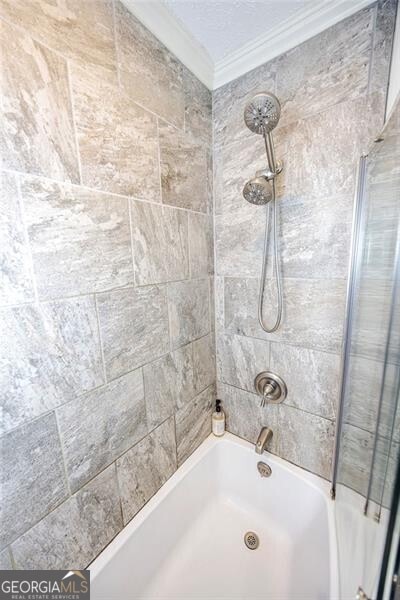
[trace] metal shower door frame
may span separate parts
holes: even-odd
[[[335,500],[339,461],[340,447],[340,437],[343,425],[345,396],[347,385],[350,360],[350,355],[351,337],[353,329],[353,311],[355,295],[355,285],[361,268],[362,258],[362,254],[359,249],[363,247],[365,228],[364,229],[365,220],[363,207],[366,178],[366,171],[368,154],[362,154],[359,159],[355,192],[351,239],[350,258],[348,272],[343,339],[341,353],[341,364],[340,368],[341,376],[338,408],[337,412],[333,463],[331,481],[331,498]]]

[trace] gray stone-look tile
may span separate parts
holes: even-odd
[[[398,133],[392,129],[395,127],[396,116],[396,112],[400,113],[400,109],[398,103],[384,131],[384,144],[376,145],[370,152],[367,168],[368,177],[367,182],[368,189],[369,188],[385,184],[395,188],[398,187],[400,171]],[[369,199],[370,206],[380,206],[379,199],[374,197],[372,192]],[[386,185],[382,185],[383,194],[387,193],[385,189]],[[385,205],[388,200],[383,199]]]
[[[208,170],[206,149],[201,141],[193,139],[190,135],[180,132],[170,125],[159,123],[162,202],[166,204],[207,213],[208,203],[207,175]]]
[[[277,62],[276,79],[276,90],[282,104],[282,118],[284,123],[315,114],[335,104],[365,95],[368,89],[369,69],[371,51],[373,38],[374,8],[368,8],[357,13],[283,54]]]
[[[97,390],[91,392],[85,396],[68,403],[58,409],[57,413],[67,472],[72,492],[76,491],[114,460],[143,437],[147,432],[145,403],[142,371],[139,369],[116,380]]]
[[[5,308],[0,311],[0,329],[2,342],[0,348],[0,401],[3,411],[0,430],[7,431],[103,383],[103,373],[94,298],[89,297],[82,297],[73,299],[42,304],[38,306],[28,305],[12,308]]]
[[[393,36],[395,25],[397,0],[379,0],[376,4],[376,19],[373,44],[373,52],[370,71],[370,83],[369,87],[370,91],[385,89],[388,81],[393,40]]]
[[[219,335],[217,345],[217,374],[220,381],[254,393],[254,381],[257,374],[263,371],[268,370],[270,362],[270,346],[269,342],[262,340],[248,337],[233,335]]]
[[[216,215],[229,214],[235,223],[241,221],[249,220],[252,215],[256,215],[261,222],[265,223],[265,207],[248,204],[243,196],[243,189],[246,182],[255,176],[256,171],[265,167],[265,147],[261,137],[252,135],[251,139],[241,138],[236,142],[229,144],[223,144],[220,148],[214,145],[214,207]],[[277,180],[278,185],[286,175],[287,171],[286,165]],[[275,143],[280,142],[282,137],[286,140],[289,135],[284,137],[281,133],[274,138]],[[276,151],[277,157],[281,159],[282,155],[277,145]],[[220,224],[226,224],[222,220]]]
[[[214,258],[213,253],[213,235],[212,218],[207,215],[193,213],[189,213],[189,237],[190,259],[190,272],[192,278],[205,277],[213,273]]]
[[[344,280],[300,279],[283,279],[283,299],[284,311],[282,325],[275,334],[264,334],[257,320],[258,279],[226,278],[224,294],[225,300],[225,327],[226,333],[237,334],[283,342],[335,352],[339,352],[341,343],[346,289]],[[267,324],[275,313],[276,295],[273,282],[267,280],[265,292],[264,313]]]
[[[1,28],[1,76],[3,111],[2,126],[0,132],[0,147],[4,167],[26,172],[40,174],[60,180],[78,181],[79,177],[71,108],[69,95],[67,66],[65,60],[40,44],[19,29],[2,21]]]
[[[215,306],[216,299],[215,290],[215,278],[210,276],[209,281],[209,291],[210,311],[211,331],[215,333],[215,313],[216,315]]]
[[[215,316],[215,325],[216,333],[222,333],[224,329],[225,324],[224,317],[224,277],[215,276],[214,280],[215,286],[214,294],[215,298],[214,306]]]
[[[101,79],[108,79],[116,81],[116,62],[114,42],[112,3],[107,0],[67,0],[61,3],[55,3],[49,0],[2,0],[0,7],[0,15],[30,32],[33,37],[67,58],[77,62],[83,66],[89,71],[94,73]]]
[[[171,417],[125,454],[117,462],[117,467],[119,486],[121,497],[124,524],[131,520],[147,501],[154,495],[176,470],[176,455],[174,421],[173,417]]]
[[[0,570],[9,570],[13,569],[13,568],[11,560],[10,552],[8,548],[7,547],[4,551],[0,552]]]
[[[193,367],[192,346],[188,344],[152,363],[145,365],[143,368],[146,408],[149,429],[153,429],[174,413],[175,409],[184,405],[190,401],[195,394],[194,389]]]
[[[49,299],[100,291],[133,283],[133,272],[127,199],[89,190],[68,184],[62,185],[50,181],[33,178],[24,178],[21,183],[21,194],[24,207],[39,297]]]
[[[336,414],[336,409],[339,395],[340,373],[340,355],[326,353],[300,347],[296,347],[278,343],[271,343],[270,369],[284,379],[288,389],[288,395],[284,403],[334,421]]]
[[[375,456],[373,456],[375,436],[371,433],[348,424],[344,424],[341,441],[341,459],[338,476],[340,482],[366,497],[367,496],[369,480],[371,475],[371,483],[370,498],[377,502],[383,501],[383,505],[387,507],[390,505],[393,484],[396,470],[399,447],[397,443],[391,445],[389,440],[378,437]]]
[[[170,328],[171,342],[174,348],[178,347],[207,334],[210,330],[209,286],[207,278],[189,281],[179,282],[168,284],[168,297]]]
[[[365,197],[365,217],[366,221],[365,232],[365,251],[362,258],[363,275],[368,278],[391,279],[393,271],[393,258],[396,246],[398,224],[400,217],[400,204],[398,200],[400,193],[400,146],[397,135],[385,135],[384,143],[377,145],[368,157]],[[389,121],[385,131],[389,134],[392,129],[393,116]],[[397,111],[400,113],[400,106]]]
[[[53,412],[52,413],[0,437],[0,451],[2,466],[0,473],[0,521],[2,525],[0,536],[0,548],[4,547],[31,527],[66,498],[68,494],[63,467],[62,457],[55,416]]]
[[[207,210],[208,214],[213,214],[214,210],[214,183],[213,179],[214,159],[214,152],[213,147],[208,147],[206,151],[207,159]]]
[[[216,272],[220,275],[230,277],[244,276],[259,277],[261,271],[264,242],[264,238],[266,215],[266,207],[250,205],[241,197],[242,205],[234,210],[215,216]]]
[[[398,376],[398,366],[392,365],[388,363],[385,372],[383,362],[368,359],[357,355],[349,357],[349,374],[347,380],[346,400],[344,406],[344,421],[354,426],[365,430],[374,433],[376,429],[379,406],[382,392],[382,400],[379,429],[381,435],[390,438],[392,431],[393,422],[396,417],[393,433],[395,441],[400,442],[400,410],[395,417],[393,401]],[[385,377],[384,389],[382,390],[383,377]]]
[[[278,440],[278,434],[279,430],[276,423],[276,419],[277,411],[270,405],[265,408],[261,408],[259,396],[237,388],[218,382],[217,396],[222,400],[222,407],[226,415],[226,429],[230,432],[252,443],[256,443],[259,434],[262,427],[270,427],[273,431],[273,436],[268,445],[268,450],[279,455]]]
[[[135,270],[135,278],[136,284],[141,285],[184,279],[188,278],[189,272],[188,237],[188,214],[184,211],[142,202],[131,202],[131,208],[133,251]]]
[[[215,401],[215,386],[212,385],[202,392],[191,402],[187,404],[177,412],[175,416],[176,426],[176,436],[178,464],[181,465],[197,448],[208,435],[211,431],[211,417]]]
[[[212,129],[212,92],[203,84],[184,66],[182,66],[183,81],[185,97],[185,131],[189,132],[194,137],[199,138],[203,138],[206,142],[211,143]]]
[[[282,405],[276,405],[277,410],[276,425],[279,437],[278,444],[279,456],[326,479],[331,479],[331,464],[333,452],[335,431],[334,422],[289,406]],[[284,427],[280,426],[284,422]]]
[[[299,189],[295,195],[284,197],[279,205],[280,236],[279,240],[281,256],[282,273],[284,277],[325,278],[347,278],[352,216],[352,205],[347,194],[328,198],[321,197],[315,198],[310,198]]]
[[[246,103],[250,101],[255,94],[263,90],[275,93],[276,66],[277,60],[274,59],[270,61],[219,88],[213,92],[213,109],[214,143],[216,147],[236,141],[245,139],[252,140],[252,146],[255,142],[255,137],[253,133],[248,130],[244,123],[243,113]],[[262,144],[261,137],[259,142]]]
[[[376,199],[376,204],[379,199],[381,205],[377,211],[377,206],[370,206],[370,210],[367,219],[364,236],[366,250],[363,255],[362,260],[363,277],[374,279],[391,279],[393,272],[393,257],[396,251],[397,235],[398,223],[400,219],[400,203],[397,201],[400,196],[400,177],[396,186],[390,186],[383,184],[379,184],[368,191],[368,197]]]
[[[147,363],[168,352],[169,348],[168,313],[166,293],[165,288],[154,286],[133,289],[129,288],[107,293],[99,294],[97,298],[101,333],[103,345],[107,376],[112,379]]]
[[[64,569],[68,564],[80,569],[84,569],[116,535],[123,526],[119,499],[115,465],[112,465],[104,471],[25,534],[12,545],[12,550],[17,569]]]
[[[75,117],[82,169],[83,184],[106,191],[156,201],[160,200],[159,163],[158,158],[157,125],[155,116],[134,103],[130,97],[122,92],[120,88],[111,86],[97,78],[90,78],[84,70],[75,67],[72,72],[72,86],[75,109]]]
[[[339,466],[339,481],[364,495],[366,494],[369,474],[372,458],[373,434],[348,424],[344,424],[341,437],[341,460]]]
[[[330,478],[330,472],[334,438],[334,425],[332,421],[307,413],[285,404],[275,405],[267,405],[265,409],[260,407],[260,400],[258,396],[242,390],[223,384],[219,384],[218,393],[223,402],[223,408],[227,416],[227,429],[231,432],[255,443],[262,427],[267,426],[273,430],[273,437],[267,449],[285,459],[326,478]]]
[[[298,122],[297,126],[288,131],[290,142],[285,161],[285,191],[294,196],[301,196],[310,203],[317,198],[327,199],[346,196],[353,200],[357,162],[361,153],[369,151],[372,141],[381,130],[383,124],[384,94],[376,93],[370,96],[339,103],[323,112]],[[279,129],[276,134],[277,139],[280,135]]]
[[[400,105],[397,101],[390,109],[387,119],[387,133],[390,137],[395,136],[400,133]]]
[[[355,309],[354,334],[351,341],[352,352],[364,357],[379,360],[385,355],[392,301],[392,282],[388,280],[362,278],[359,282],[356,292]],[[400,346],[399,334],[400,329],[392,325],[391,343],[389,350],[389,362],[400,364],[399,350]],[[398,318],[399,311],[394,310],[393,315]]]
[[[32,300],[34,296],[32,278],[31,279],[29,249],[26,242],[23,225],[21,207],[19,200],[16,177],[3,171],[0,175],[0,202],[2,207],[0,217],[0,304],[16,304]]]
[[[216,378],[216,369],[215,344],[214,335],[211,333],[191,343],[193,347],[193,363],[194,381],[195,393],[199,393],[207,387],[214,383]]]
[[[184,122],[185,102],[181,63],[118,1],[115,5],[116,21],[116,35],[121,81],[132,99],[178,127],[183,127]]]

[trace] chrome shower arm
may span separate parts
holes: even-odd
[[[276,164],[274,148],[272,137],[271,133],[267,133],[263,127],[263,135],[269,170],[276,175],[277,168],[276,170]]]

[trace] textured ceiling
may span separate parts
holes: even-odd
[[[172,14],[181,21],[184,26],[209,53],[214,62],[219,61],[248,42],[261,35],[266,34],[273,28],[281,24],[297,12],[313,4],[317,0],[164,0],[165,5]]]

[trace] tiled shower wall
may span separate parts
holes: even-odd
[[[356,169],[359,155],[368,149],[383,123],[396,2],[388,0],[370,6],[317,36],[216,91],[213,97],[216,274],[217,391],[224,401],[229,430],[254,442],[263,424],[274,430],[271,450],[286,459],[326,478],[330,477],[338,387],[351,223]],[[264,334],[257,321],[257,299],[262,257],[265,208],[247,204],[242,196],[243,185],[265,162],[263,140],[244,127],[243,108],[253,94],[267,89],[277,95],[283,107],[280,122],[274,133],[277,158],[284,160],[284,170],[277,180],[277,202],[279,213],[284,303],[283,324],[275,334]],[[286,381],[289,395],[283,405],[261,408],[252,384],[257,373],[267,369],[274,371]],[[276,295],[270,260],[266,290],[265,321],[272,323],[275,315]],[[349,460],[350,467],[358,470],[356,450]]]
[[[133,516],[209,433],[215,378],[211,296],[213,287],[211,129],[211,93],[191,74],[117,2],[98,0],[0,0],[1,34],[1,83],[4,105],[1,144],[2,155],[0,363],[1,429],[0,567],[25,568],[81,568],[88,564]]]

